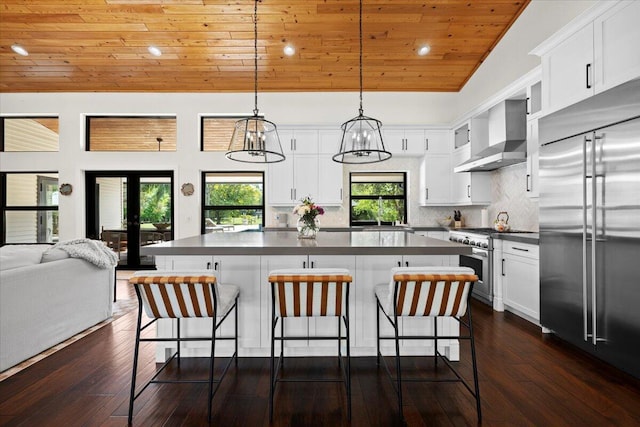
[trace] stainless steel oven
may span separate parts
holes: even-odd
[[[480,280],[474,286],[472,296],[479,300],[493,306],[493,247],[491,237],[488,232],[484,233],[479,230],[475,231],[467,230],[454,230],[450,231],[449,240],[468,245],[473,247],[471,255],[459,255],[459,265],[472,268]]]

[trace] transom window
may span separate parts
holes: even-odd
[[[406,172],[351,172],[350,177],[350,222],[351,226],[364,225],[382,224],[391,225],[396,221],[407,222]]]
[[[203,220],[201,233],[222,232],[233,232],[253,230],[260,230],[264,225],[264,172],[203,172],[202,216]]]
[[[227,152],[235,127],[236,122],[241,119],[248,117],[246,116],[226,116],[222,117],[201,117],[201,151],[208,151]]]
[[[52,243],[58,241],[59,231],[58,203],[60,195],[58,185],[58,172],[22,172],[20,173],[0,173],[0,200],[2,200],[0,220],[0,224],[2,243]]]
[[[163,116],[154,117],[128,116],[88,116],[86,119],[87,151],[176,151],[176,118]]]
[[[55,152],[59,151],[59,140],[58,117],[6,117],[0,119],[0,151],[9,152]]]

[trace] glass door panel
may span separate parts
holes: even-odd
[[[87,172],[87,237],[100,239],[118,255],[120,268],[155,268],[155,257],[141,255],[140,247],[172,239],[173,207],[172,172]]]

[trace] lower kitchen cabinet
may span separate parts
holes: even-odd
[[[539,247],[536,245],[506,241],[494,240],[494,253],[495,275],[494,279],[495,297],[494,308],[499,311],[506,310],[514,313],[538,325],[540,317],[540,291],[539,268]]]
[[[268,280],[269,272],[276,269],[333,268],[347,268],[351,273],[354,281],[350,290],[351,352],[353,356],[369,356],[375,354],[376,342],[376,320],[377,310],[374,291],[376,285],[383,283],[389,285],[391,268],[402,266],[416,267],[425,266],[443,266],[443,257],[435,255],[361,256],[307,255],[214,256],[156,256],[156,262],[159,269],[180,271],[199,270],[214,270],[222,283],[234,284],[240,287],[239,314],[240,357],[264,356],[270,354],[271,330],[271,290]],[[339,326],[336,318],[287,318],[285,328],[288,335],[308,337],[335,335]],[[286,342],[287,355],[298,356],[331,355],[337,353],[336,341],[297,340]],[[399,320],[400,334],[411,335],[421,334],[434,324],[427,319],[412,319],[404,318]],[[207,334],[211,327],[211,321],[207,319],[190,319],[182,323],[183,336]],[[401,343],[403,354],[433,354],[433,343],[425,341],[407,341]],[[457,340],[444,340],[439,340],[440,351],[452,360],[457,360],[459,356],[459,345]],[[167,319],[159,319],[158,324],[158,336],[175,336],[175,323]],[[205,355],[207,350],[197,343],[186,343],[183,348],[183,354],[188,357]],[[443,320],[437,324],[440,335],[455,335],[458,331],[457,323]],[[159,363],[172,354],[171,342],[156,345],[156,359]],[[233,341],[222,341],[219,348],[225,356],[230,355],[233,347]],[[383,336],[393,336],[393,329],[381,318],[381,328]],[[231,335],[234,326],[232,318],[230,322],[220,333],[227,336]],[[387,339],[383,344],[384,353],[392,354],[393,342]]]

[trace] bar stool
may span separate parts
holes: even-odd
[[[287,269],[270,271],[268,280],[271,286],[272,305],[271,342],[271,360],[270,397],[269,416],[272,421],[275,389],[277,382],[341,382],[345,383],[347,406],[347,417],[351,420],[350,337],[349,308],[349,290],[352,278],[348,269],[312,269]],[[284,343],[290,340],[338,340],[338,361],[342,374],[342,378],[283,378],[278,375],[284,359]],[[338,334],[331,336],[285,336],[284,327],[284,320],[289,317],[338,317]],[[276,366],[275,359],[275,341],[280,341],[280,354]],[[346,344],[346,366],[342,361],[342,355],[341,344],[343,340]],[[280,336],[276,337],[276,329],[280,320]],[[342,334],[342,322],[344,322],[345,335]]]
[[[473,270],[465,267],[400,267],[391,269],[391,280],[389,284],[378,285],[375,289],[377,305],[377,362],[382,361],[396,391],[400,418],[404,420],[402,401],[402,382],[461,382],[475,399],[478,422],[481,423],[481,409],[476,358],[471,309],[469,302],[473,285],[478,279]],[[411,378],[402,378],[399,346],[400,340],[430,339],[434,340],[434,352],[436,369],[438,365],[438,358],[442,359],[455,375],[455,379]],[[470,341],[474,388],[472,389],[449,360],[438,351],[438,339],[449,339],[453,340],[464,339]],[[433,334],[404,336],[398,332],[398,318],[405,316],[434,318]],[[468,335],[438,336],[437,323],[439,318],[450,318],[456,320],[468,330]],[[380,351],[380,340],[394,340],[396,373],[395,379]],[[384,315],[394,329],[394,337],[380,337],[380,312]],[[466,315],[466,320],[462,319]]]
[[[128,418],[128,424],[131,425],[132,421],[134,400],[152,383],[208,383],[208,418],[210,422],[212,399],[233,360],[237,366],[238,343],[238,319],[237,304],[239,293],[238,287],[233,285],[219,285],[211,270],[186,272],[168,271],[148,271],[136,272],[128,282],[134,286],[138,300],[138,314],[130,399]],[[181,342],[210,341],[211,345],[208,379],[175,380],[156,379],[172,360],[176,359],[179,367]],[[158,369],[150,380],[136,393],[136,381],[140,341],[163,342],[176,342],[176,352]],[[211,336],[180,337],[180,318],[212,318]],[[216,340],[235,340],[234,352],[219,378],[213,378]],[[166,338],[159,337],[151,338],[141,338],[141,332],[161,318],[176,319],[176,337]],[[215,337],[216,331],[233,310],[235,315],[235,333],[233,337]],[[150,321],[142,325],[142,308]]]

